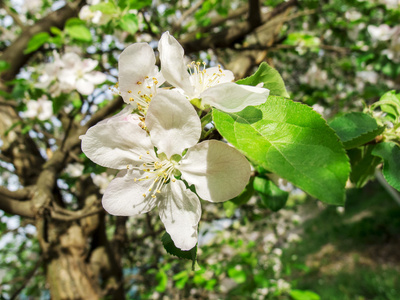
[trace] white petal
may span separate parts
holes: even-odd
[[[232,82],[234,79],[234,73],[229,70],[223,70],[219,67],[212,67],[206,69],[206,80],[213,78],[215,76],[214,74],[219,75],[218,78],[218,83],[221,84],[227,82]]]
[[[94,89],[94,84],[88,81],[83,78],[79,78],[81,79],[78,79],[75,86],[77,91],[81,94],[84,95],[89,95],[93,93]]]
[[[211,140],[205,141],[189,149],[185,156],[180,163],[179,169],[182,173],[182,178],[186,180],[189,184],[194,184],[198,195],[203,199],[213,202],[220,202],[229,200],[240,194],[243,190],[248,182],[250,177],[250,164],[244,156],[234,148],[220,141]]]
[[[97,67],[98,63],[98,61],[97,60],[89,59],[84,59],[82,62],[82,72],[85,73],[92,71],[93,69]]]
[[[143,83],[146,76],[150,76],[154,73],[155,63],[156,61],[153,49],[146,43],[135,43],[126,48],[120,55],[118,66],[119,68],[119,89],[123,98],[126,103],[129,103],[130,94],[132,93],[136,93],[143,88]],[[140,81],[142,85],[138,84]],[[127,92],[131,90],[131,93]]]
[[[241,85],[231,82],[221,84],[217,85],[208,89],[201,94],[202,103],[210,105],[219,109],[226,112],[237,112],[242,110],[248,106],[253,106],[265,103],[269,94],[269,90],[264,88],[249,86],[245,85]]]
[[[153,143],[159,150],[159,152],[164,152],[168,158],[175,154],[181,155],[184,149],[188,148],[196,144],[200,138],[201,130],[201,125],[200,120],[194,108],[186,98],[178,92],[170,90],[162,90],[155,95],[150,104],[148,109],[145,123],[150,132],[151,138]]]
[[[130,121],[133,123],[137,123],[138,125],[140,121],[139,119],[139,115],[135,114],[132,114],[132,113],[134,109],[133,107],[128,105],[115,115],[109,118],[103,120],[97,123],[97,125],[100,124],[112,122],[126,121]]]
[[[161,67],[161,71],[168,82],[174,86],[182,89],[188,94],[193,94],[193,87],[190,81],[190,76],[188,72],[187,67],[184,62],[184,51],[182,47],[176,39],[169,34],[169,32],[165,32],[161,37],[158,47],[160,54]]]
[[[88,73],[83,76],[83,78],[92,83],[96,85],[99,84],[104,83],[102,82],[106,81],[106,75],[103,73],[98,71],[94,71],[89,73]]]
[[[198,235],[197,228],[201,215],[201,207],[200,202],[196,194],[189,190],[182,181],[178,180],[176,182],[172,182],[166,185],[163,190],[162,198],[159,199],[158,205],[160,217],[172,239],[174,242],[175,246],[183,250],[191,250],[196,244]]]
[[[146,162],[154,161],[155,155],[151,141],[146,131],[139,127],[139,124],[128,121],[118,121],[98,124],[88,129],[87,133],[80,137],[82,141],[82,151],[94,162],[102,166],[117,169],[125,169],[129,165],[137,165]],[[148,155],[146,151],[150,152]]]
[[[149,194],[148,190],[153,181],[151,180],[136,181],[133,179],[140,177],[143,172],[137,171],[131,173],[124,170],[119,172],[117,176],[113,179],[107,187],[102,200],[102,204],[105,210],[112,215],[123,216],[131,216],[146,213],[152,210],[156,205],[157,201],[158,200],[148,196],[143,198],[143,194]]]
[[[70,69],[63,69],[59,72],[58,77],[59,81],[63,84],[66,84],[71,86],[75,86],[75,83],[77,79],[77,74],[74,70]]]

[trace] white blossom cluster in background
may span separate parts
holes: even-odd
[[[233,73],[218,67],[207,68],[200,62],[185,63],[183,47],[167,32],[162,35],[158,46],[161,64],[161,72],[156,65],[156,58],[152,47],[146,43],[137,43],[125,48],[119,59],[119,80],[115,88],[128,106],[115,116],[100,122],[89,129],[85,135],[81,136],[83,153],[90,159],[101,166],[120,170],[105,190],[102,202],[104,207],[111,215],[130,216],[146,213],[157,207],[160,217],[176,246],[183,250],[190,250],[197,244],[198,226],[201,214],[200,198],[212,202],[221,202],[229,200],[241,193],[250,178],[250,165],[246,158],[234,148],[221,141],[207,140],[198,143],[203,129],[195,105],[200,112],[214,107],[227,112],[237,112],[250,105],[256,105],[266,102],[270,90],[259,87],[233,84]],[[165,89],[161,86],[167,81],[174,89]],[[190,184],[195,187],[196,193],[189,189]]]
[[[386,55],[389,59],[395,62],[400,62],[400,25],[392,27],[385,24],[378,25],[380,26],[370,25],[367,28],[367,29],[372,39],[375,43],[384,41],[388,43],[388,48],[382,51],[382,54]]]
[[[106,74],[93,70],[98,66],[98,61],[91,59],[83,59],[77,54],[73,52],[66,53],[61,57],[55,50],[53,53],[53,62],[50,62],[42,66],[41,75],[38,79],[38,81],[35,86],[39,88],[48,90],[52,97],[58,96],[62,93],[69,93],[75,90],[84,95],[90,95],[94,90],[96,85],[103,83],[106,79]]]

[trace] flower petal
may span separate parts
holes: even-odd
[[[250,164],[244,156],[234,148],[220,141],[211,140],[202,142],[191,148],[188,151],[177,168],[182,172],[182,178],[186,180],[189,184],[194,184],[198,195],[203,199],[213,202],[220,202],[229,200],[240,194],[243,190],[248,182],[250,177]]]
[[[75,86],[76,86],[76,89],[80,94],[85,95],[89,95],[93,93],[94,89],[94,85],[93,83],[88,81],[84,78],[79,78],[81,79],[78,79]]]
[[[92,83],[96,85],[99,84],[103,83],[107,78],[105,74],[101,72],[97,71],[94,71],[86,74],[84,74],[83,78]]]
[[[201,133],[201,125],[200,120],[194,108],[186,98],[178,92],[171,90],[161,90],[155,95],[150,104],[148,109],[145,123],[150,132],[152,143],[158,148],[160,152],[164,152],[168,158],[175,154],[181,155],[184,149],[194,146],[199,140]]]
[[[203,104],[207,104],[226,112],[237,112],[242,110],[248,106],[253,106],[265,103],[269,94],[269,90],[264,88],[257,87],[244,85],[240,85],[232,82],[228,82],[217,85],[206,90],[201,94],[201,97]]]
[[[153,181],[149,180],[135,181],[134,179],[140,177],[143,172],[139,171],[128,172],[127,169],[119,172],[115,178],[110,183],[107,187],[102,200],[102,204],[105,210],[112,215],[123,216],[131,216],[146,213],[152,210],[157,205],[157,199],[147,196],[146,198],[142,195],[148,193],[148,190]]]
[[[171,182],[164,187],[162,196],[158,203],[160,217],[172,239],[174,242],[175,246],[183,250],[190,250],[196,245],[198,236],[197,229],[201,214],[201,207],[200,202],[196,194],[189,190],[182,181],[178,180],[175,182]]]
[[[117,169],[124,169],[131,164],[136,165],[149,161],[154,161],[155,154],[153,148],[149,135],[137,124],[129,119],[125,121],[118,121],[98,124],[88,129],[87,133],[80,137],[82,141],[82,151],[94,162],[102,166]]]
[[[146,43],[136,43],[129,46],[121,53],[118,64],[119,70],[119,89],[123,98],[126,103],[129,103],[130,94],[132,93],[136,93],[143,88],[143,85],[137,83],[143,83],[147,75],[149,77],[154,73],[155,63],[156,61],[153,49]],[[131,93],[127,92],[131,90]]]
[[[184,51],[182,47],[176,39],[170,35],[167,30],[161,37],[158,48],[160,53],[161,71],[165,79],[171,84],[176,87],[178,87],[185,91],[188,95],[193,93],[193,87],[190,81],[190,76],[187,70],[187,67],[184,62]]]

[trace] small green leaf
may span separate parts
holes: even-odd
[[[400,94],[396,94],[396,91],[393,90],[386,93],[381,97],[379,101],[375,102],[371,107],[373,110],[376,106],[380,106],[382,111],[386,113],[390,116],[392,120],[396,120],[400,115]]]
[[[239,195],[232,199],[223,203],[223,205],[225,212],[226,216],[229,218],[233,215],[236,209],[240,206],[248,202],[253,195],[254,193],[254,189],[253,185],[254,177],[251,177],[249,181],[244,190]]]
[[[354,183],[357,188],[363,187],[368,181],[374,177],[375,169],[380,162],[382,162],[380,158],[372,155],[372,150],[376,146],[372,145],[368,145],[361,148],[356,148],[348,150],[348,155],[350,159],[351,166],[351,170],[350,179],[352,183]]]
[[[27,47],[24,51],[24,54],[28,54],[35,51],[41,47],[44,43],[48,42],[48,41],[50,37],[49,33],[45,32],[41,32],[37,34],[36,34],[32,37],[28,43]]]
[[[91,5],[90,8],[90,9],[92,12],[99,11],[105,14],[113,14],[118,12],[117,7],[111,2],[104,2],[95,5]]]
[[[92,36],[89,29],[88,29],[83,21],[79,19],[75,18],[70,18],[66,23],[65,30],[70,37],[76,40],[86,42],[91,42],[92,40]]]
[[[289,194],[288,192],[282,190],[271,181],[263,177],[255,177],[253,185],[255,190],[259,193],[262,203],[268,208],[275,212],[279,210],[284,207],[287,201]]]
[[[270,96],[264,104],[255,107],[250,106],[240,112],[228,114],[213,108],[213,120],[219,133],[255,163],[289,181],[311,195],[328,204],[344,205],[345,185],[350,172],[349,162],[342,145],[334,131],[327,125],[325,120],[316,112],[306,105],[280,97]]]
[[[236,283],[240,284],[245,282],[247,278],[246,274],[242,269],[235,267],[230,267],[232,268],[228,269],[228,276],[233,279]]]
[[[336,132],[346,149],[356,148],[369,142],[384,131],[385,127],[381,127],[377,124],[376,120],[369,115],[364,113],[358,112],[351,112],[353,113],[348,113],[335,118],[329,124]]]
[[[260,83],[264,83],[263,87],[270,90],[270,95],[286,97],[286,98],[290,97],[286,90],[284,82],[280,75],[278,71],[267,64],[268,63],[262,62],[257,71],[252,75],[246,78],[237,81],[236,83],[240,84],[247,85],[255,86]]]
[[[383,170],[383,174],[386,180],[391,186],[400,191],[400,147],[396,144],[392,142],[384,142],[375,146],[372,152],[373,155],[378,156],[382,158],[384,162]]]
[[[193,268],[196,260],[197,250],[197,245],[191,249],[187,251],[184,251],[176,247],[173,241],[170,236],[167,232],[165,232],[161,239],[162,242],[165,249],[169,254],[185,259],[192,260],[193,266],[192,264]]]
[[[133,35],[134,34],[136,33],[139,27],[138,19],[136,15],[134,14],[127,14],[123,16],[119,23],[119,27],[120,26],[122,30],[126,31]]]
[[[160,269],[156,275],[156,278],[158,282],[158,284],[156,288],[156,291],[161,293],[165,291],[168,283],[168,277],[164,270],[162,269]]]
[[[8,69],[9,69],[10,65],[9,63],[3,60],[0,60],[0,73]]]
[[[291,296],[293,300],[320,300],[320,296],[317,294],[311,291],[307,290],[298,290],[294,289],[290,291],[290,296]]]
[[[58,28],[53,26],[53,27],[50,28],[50,32],[55,35],[60,36],[62,35],[62,31]]]

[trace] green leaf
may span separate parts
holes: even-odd
[[[372,155],[378,156],[382,158],[384,162],[383,169],[383,174],[386,180],[391,186],[400,191],[400,147],[396,144],[392,142],[384,142],[375,146],[375,147],[372,151]]]
[[[252,75],[246,78],[237,81],[236,83],[240,84],[247,85],[255,86],[260,83],[264,83],[263,87],[270,90],[270,95],[286,97],[286,98],[290,97],[286,90],[283,79],[281,77],[278,71],[267,64],[268,63],[262,62],[257,71]]]
[[[83,21],[79,19],[75,18],[70,18],[66,23],[65,30],[70,37],[76,40],[86,42],[91,42],[92,40],[92,36],[89,29],[88,29]]]
[[[307,290],[296,290],[294,289],[290,291],[290,296],[291,296],[293,300],[320,300],[320,296],[317,294],[311,291]]]
[[[91,5],[90,8],[90,9],[92,12],[99,11],[105,14],[113,14],[118,12],[117,7],[111,2],[104,2],[95,5]]]
[[[240,206],[248,202],[253,195],[254,193],[254,189],[253,185],[254,177],[251,177],[249,181],[244,190],[239,195],[232,199],[223,203],[223,205],[225,212],[226,216],[229,218],[233,215],[236,209]]]
[[[128,14],[123,16],[119,23],[119,27],[120,26],[122,30],[126,31],[133,35],[134,34],[136,33],[139,27],[138,28],[139,25],[137,16],[134,14]]]
[[[232,268],[228,269],[228,276],[233,279],[236,283],[240,284],[245,282],[247,278],[246,274],[242,269],[235,267],[230,267]]]
[[[270,180],[263,177],[256,176],[254,180],[254,188],[259,194],[263,205],[275,212],[279,210],[284,207],[287,201],[289,194],[288,192],[282,190],[277,186]]]
[[[335,118],[329,124],[336,132],[346,149],[356,148],[369,142],[384,131],[385,127],[380,127],[374,118],[367,114],[359,112],[354,112],[345,114]]]
[[[223,137],[245,154],[248,158],[264,168],[291,182],[306,192],[326,203],[331,204],[343,205],[345,194],[345,186],[350,170],[349,162],[342,145],[337,136],[322,117],[308,106],[281,97],[269,96],[267,102],[257,107],[250,106],[240,112],[228,114],[213,108],[213,119],[216,127]]]
[[[386,93],[381,97],[379,101],[375,102],[371,107],[373,110],[376,106],[380,106],[381,110],[386,113],[389,114],[392,120],[396,120],[400,115],[400,94],[396,94],[396,91],[393,90]]]
[[[380,162],[382,162],[380,158],[372,155],[372,150],[376,146],[372,145],[368,145],[360,149],[360,148],[351,149],[347,152],[350,159],[351,167],[351,171],[350,178],[351,182],[353,182],[357,188],[363,187],[368,181],[374,177],[375,169]]]
[[[24,54],[28,54],[35,51],[41,47],[42,45],[48,41],[50,37],[49,33],[45,32],[41,32],[37,34],[36,34],[32,37],[28,43],[27,47],[24,51]]]
[[[9,70],[10,65],[9,63],[3,60],[0,60],[0,73],[7,70],[8,68]]]
[[[192,260],[192,266],[193,268],[196,260],[197,250],[197,245],[191,249],[187,251],[184,251],[176,247],[173,241],[170,236],[167,232],[165,232],[161,239],[162,242],[165,249],[169,254],[185,259]]]

